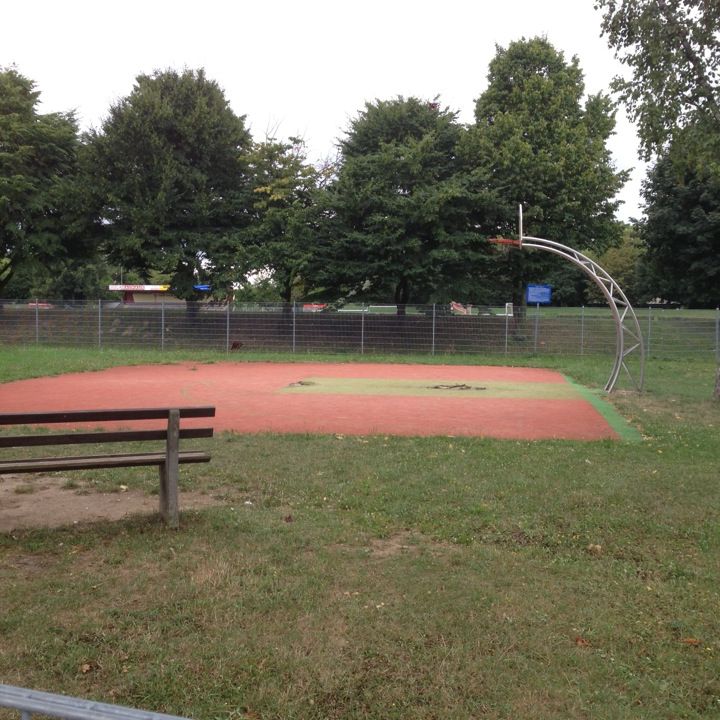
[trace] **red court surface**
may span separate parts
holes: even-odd
[[[0,384],[0,412],[19,412],[186,405],[213,405],[218,409],[214,425],[216,431],[296,433],[330,433],[356,435],[477,436],[511,439],[567,439],[580,440],[619,439],[618,434],[584,395],[557,372],[542,369],[474,366],[284,363],[227,363],[207,364],[188,363],[124,367]]]

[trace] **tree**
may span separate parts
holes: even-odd
[[[626,224],[623,229],[623,236],[620,244],[609,248],[597,258],[592,257],[618,284],[631,303],[635,303],[645,294],[644,271],[644,266],[646,259],[646,248],[635,227]],[[605,297],[600,289],[593,281],[587,284],[586,301],[590,303],[606,303]]]
[[[108,291],[108,285],[113,282],[113,271],[100,255],[96,257],[56,259],[50,267],[37,264],[21,265],[9,281],[5,289],[5,296],[9,298],[40,298],[70,300],[96,300],[100,298],[109,298],[114,295]]]
[[[654,287],[653,295],[691,306],[717,307],[720,303],[720,178],[706,167],[700,168],[687,166],[682,176],[678,177],[678,168],[669,153],[658,160],[643,187],[646,219],[640,226],[640,233],[647,247],[648,262]]]
[[[648,245],[650,272],[656,294],[690,304],[717,303],[717,291],[713,290],[712,283],[718,284],[718,245],[712,234],[717,234],[717,189],[720,178],[720,5],[713,0],[596,0],[595,8],[604,10],[602,30],[621,61],[631,69],[631,78],[616,78],[613,86],[625,103],[631,118],[637,122],[642,145],[641,154],[647,159],[655,155],[658,161],[649,174],[644,189],[647,217],[640,230]],[[720,370],[716,379],[715,394],[720,396]]]
[[[79,173],[78,157],[79,143],[76,121],[72,113],[40,114],[37,109],[40,94],[32,81],[12,68],[0,71],[0,293],[7,287],[15,273],[32,274],[73,258],[88,257],[94,253],[92,228],[96,219],[88,205],[82,199],[83,183]]]
[[[631,119],[638,124],[644,158],[648,159],[654,154],[661,154],[670,146],[684,153],[692,149],[692,154],[709,158],[717,165],[720,145],[720,4],[709,0],[597,0],[594,7],[603,11],[602,31],[621,62],[630,68],[632,75],[629,79],[619,77],[614,80],[613,87],[627,107]],[[681,144],[677,142],[678,133],[691,128]]]
[[[469,136],[470,148],[476,152],[481,165],[489,166],[500,199],[508,206],[504,214],[515,228],[518,202],[523,202],[527,230],[577,246],[588,247],[588,241],[597,248],[608,246],[619,238],[619,227],[614,218],[620,202],[614,198],[628,177],[614,168],[607,142],[614,131],[615,121],[611,101],[601,94],[588,97],[583,106],[584,83],[576,56],[569,62],[544,37],[512,42],[506,50],[500,46],[490,66],[487,89],[476,101],[474,133]]]
[[[474,257],[483,251],[485,245],[468,224],[468,209],[473,200],[466,178],[456,156],[457,143],[463,131],[453,111],[441,108],[437,101],[398,97],[392,100],[368,103],[352,122],[346,136],[340,143],[341,154],[336,179],[329,187],[320,214],[324,230],[315,259],[316,281],[337,296],[355,295],[392,296],[401,314],[407,302],[426,302],[434,292],[454,279],[459,282],[472,273]]]
[[[614,114],[610,100],[602,94],[590,96],[583,103],[584,89],[583,75],[576,57],[569,62],[545,38],[515,41],[506,48],[498,46],[496,56],[490,63],[487,88],[476,101],[475,124],[462,144],[461,155],[476,166],[487,177],[498,204],[493,219],[496,233],[511,235],[517,233],[517,204],[523,203],[526,235],[534,234],[580,248],[590,248],[600,252],[619,240],[620,228],[614,216],[620,202],[614,198],[627,178],[627,172],[615,170],[607,143],[614,129]],[[550,267],[546,258],[531,254],[511,253],[508,269],[513,287],[514,302],[521,302],[523,285],[529,280],[540,280]]]
[[[203,70],[166,71],[138,76],[131,94],[112,106],[100,132],[92,132],[87,139],[95,158],[95,179],[104,196],[103,214],[112,232],[107,254],[112,261],[147,276],[153,269],[168,274],[175,294],[189,300],[198,298],[194,284],[211,282],[219,295],[226,293],[229,285],[243,277],[251,263],[244,248],[246,228],[251,219],[251,198],[247,164],[252,139],[242,117],[235,115],[218,85],[206,77]]]
[[[280,296],[286,302],[291,302],[295,293],[306,280],[304,273],[312,246],[312,216],[318,187],[319,173],[306,159],[304,143],[299,138],[290,138],[288,142],[281,142],[269,137],[265,142],[255,143],[249,155],[249,171],[252,194],[252,222],[248,235],[253,262],[257,270],[269,272]]]

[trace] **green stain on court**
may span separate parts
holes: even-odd
[[[637,443],[642,442],[642,434],[634,427],[629,424],[625,418],[623,418],[613,405],[601,397],[597,392],[576,383],[568,378],[566,378],[567,382],[578,390],[579,395],[592,405],[603,417],[608,424],[624,441],[628,442]]]
[[[552,383],[467,380],[419,380],[356,378],[306,377],[281,389],[281,393],[370,395],[393,396],[477,398],[526,399],[579,399],[583,397],[577,386],[567,383]]]

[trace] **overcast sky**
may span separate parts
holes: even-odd
[[[204,67],[208,76],[220,83],[234,111],[245,116],[255,139],[299,135],[306,140],[312,162],[335,154],[334,144],[366,101],[404,95],[430,99],[439,94],[442,104],[458,111],[461,122],[473,121],[474,101],[487,85],[487,72],[497,44],[505,47],[513,40],[543,35],[569,59],[577,54],[589,94],[608,90],[611,78],[622,70],[600,34],[601,14],[593,9],[593,0],[366,0],[357,3],[340,0],[268,0],[255,2],[206,0],[126,0],[122,3],[79,0],[26,0],[5,4],[0,35],[0,66],[16,65],[18,70],[35,81],[42,100],[41,112],[75,109],[82,128],[98,127],[113,102],[131,92],[135,75],[160,69]],[[640,216],[638,192],[645,170],[637,155],[638,141],[633,128],[619,110],[616,135],[610,143],[618,169],[636,168],[622,195],[622,219]]]

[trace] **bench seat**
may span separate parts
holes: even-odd
[[[162,466],[166,461],[166,452],[156,452],[155,453],[96,455],[83,456],[53,457],[23,460],[0,461],[0,474],[42,472],[69,470],[115,468],[139,466]],[[178,451],[178,463],[196,463],[209,462],[211,458],[210,454],[200,451]]]

